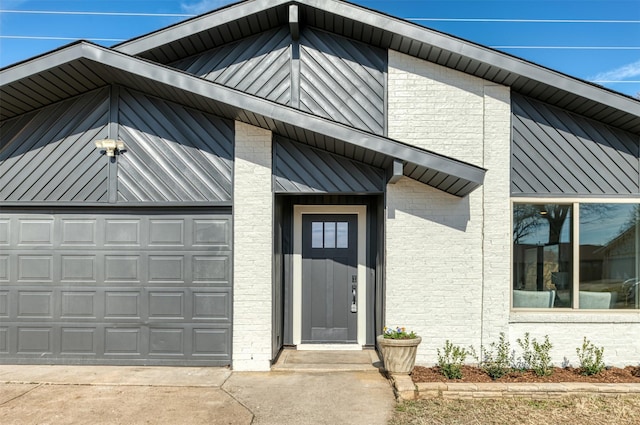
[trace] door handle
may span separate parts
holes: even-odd
[[[357,297],[356,286],[354,283],[352,286],[352,296],[351,311],[352,313],[356,313],[357,311],[357,305],[356,301]]]

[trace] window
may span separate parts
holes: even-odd
[[[348,222],[312,222],[312,248],[348,248]]]
[[[640,262],[638,256],[640,250],[639,223],[640,206],[636,204],[620,203],[571,203],[541,204],[513,204],[513,308],[629,309],[640,309],[638,269]]]

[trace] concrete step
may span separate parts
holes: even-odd
[[[365,371],[378,372],[383,367],[376,351],[372,349],[365,349],[360,351],[344,350],[329,350],[327,351],[284,349],[280,354],[277,361],[271,368],[272,371],[294,371],[309,372],[316,371],[320,372],[339,371]]]

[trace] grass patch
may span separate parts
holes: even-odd
[[[522,398],[490,400],[458,400],[438,399],[415,401],[406,401],[399,404],[389,425],[486,425],[517,424],[521,425],[560,424],[572,425],[576,424],[587,425],[632,425],[640,424],[640,396],[608,397],[568,397],[557,399],[535,400]]]

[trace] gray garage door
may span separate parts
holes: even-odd
[[[194,211],[112,211],[105,213],[70,212],[61,210],[36,213],[3,209],[0,213],[0,363],[57,363],[179,365],[229,365],[231,358],[231,218],[227,211],[217,214]]]

